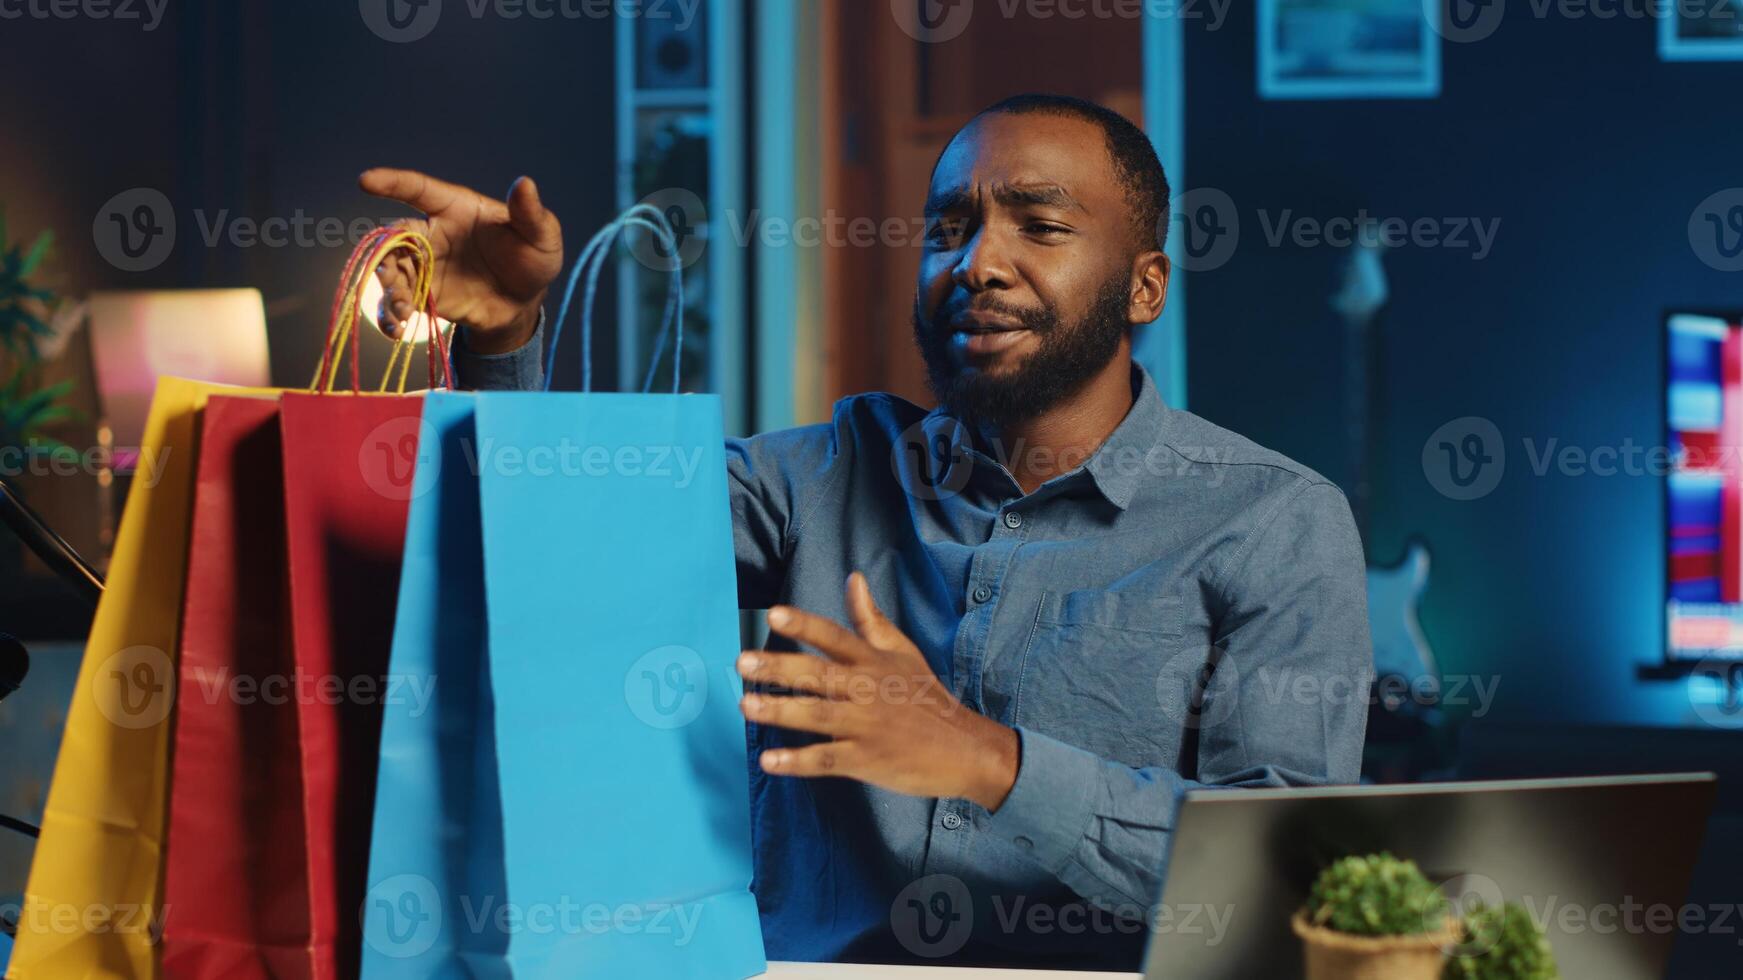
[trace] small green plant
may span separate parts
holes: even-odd
[[[1460,952],[1448,959],[1442,980],[1558,980],[1559,974],[1547,937],[1525,909],[1514,902],[1492,907],[1477,903],[1463,917]]]
[[[34,363],[39,359],[38,344],[51,336],[52,328],[45,317],[55,298],[53,292],[30,282],[49,253],[53,239],[52,234],[44,231],[29,246],[9,241],[4,211],[0,211],[0,353],[8,354],[16,363]]]
[[[1314,883],[1305,906],[1309,923],[1345,934],[1361,936],[1398,936],[1435,932],[1444,927],[1450,908],[1446,898],[1412,861],[1398,859],[1388,853],[1341,858],[1323,870]]]
[[[47,436],[42,430],[56,423],[78,418],[76,411],[65,401],[74,388],[70,380],[37,388],[34,382],[39,368],[65,336],[71,324],[54,312],[56,297],[53,291],[34,282],[52,246],[53,236],[45,230],[29,246],[9,241],[4,212],[0,209],[0,448],[20,447],[32,452],[53,452],[65,447],[58,441]]]

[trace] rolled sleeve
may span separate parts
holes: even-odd
[[[544,388],[544,368],[542,360],[545,314],[541,309],[538,326],[528,342],[513,351],[497,354],[480,354],[472,351],[466,346],[467,329],[463,326],[456,330],[452,351],[457,383],[460,388],[468,390],[505,390],[536,391]]]

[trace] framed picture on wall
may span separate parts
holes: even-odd
[[[1273,99],[1431,98],[1440,95],[1440,37],[1423,14],[1422,0],[1261,0],[1259,7],[1258,52],[1258,85],[1261,98]]]
[[[1662,61],[1679,61],[1743,60],[1743,0],[1705,0],[1699,3],[1680,2],[1669,6],[1664,16],[1659,17],[1659,48]]]

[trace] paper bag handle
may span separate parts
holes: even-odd
[[[433,286],[435,263],[433,246],[425,234],[403,228],[381,227],[367,234],[353,251],[342,274],[330,313],[328,333],[321,360],[309,390],[315,392],[332,392],[347,343],[351,351],[351,391],[360,391],[359,364],[359,324],[364,285],[382,263],[396,251],[409,251],[414,259],[415,274],[411,307],[425,314],[430,324],[428,352],[430,387],[454,387],[448,341],[437,318]],[[415,342],[409,335],[395,341],[378,390],[386,393],[397,369],[397,391],[404,393]]]
[[[549,390],[554,372],[558,342],[578,285],[585,273],[587,281],[581,317],[583,392],[591,391],[592,364],[591,355],[592,319],[599,276],[616,238],[630,227],[640,227],[650,232],[672,258],[668,272],[667,300],[655,349],[641,389],[645,393],[651,390],[654,374],[663,353],[668,333],[676,326],[672,371],[672,393],[680,392],[681,355],[683,344],[683,264],[679,261],[676,235],[664,213],[649,204],[637,204],[624,212],[590,240],[572,270],[552,334],[545,374],[545,387]]]

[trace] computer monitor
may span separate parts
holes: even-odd
[[[1671,660],[1743,659],[1743,315],[1673,313],[1666,318],[1665,358],[1668,465],[1665,486],[1665,596],[1667,657]]]
[[[1303,950],[1289,923],[1321,870],[1338,858],[1384,851],[1413,861],[1452,897],[1519,902],[1533,918],[1543,919],[1562,977],[1637,980],[1663,977],[1713,800],[1716,778],[1701,774],[1266,790],[1213,790],[1188,792],[1176,822],[1161,905],[1156,908],[1146,963],[1145,980],[1287,980],[1303,976]]]

